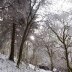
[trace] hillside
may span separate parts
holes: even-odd
[[[8,56],[1,54],[0,55],[0,72],[50,72],[52,71],[46,71],[42,69],[37,68],[35,71],[34,70],[34,68],[33,70],[34,66],[30,64],[29,65],[28,67],[25,63],[24,65],[24,63],[20,64],[20,68],[18,68],[16,67],[16,63],[8,60]]]

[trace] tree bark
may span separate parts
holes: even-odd
[[[70,72],[70,68],[69,64],[68,53],[66,45],[64,44],[65,51],[65,55],[66,59],[67,67],[68,72]]]
[[[25,41],[26,41],[27,36],[28,32],[28,26],[27,26],[23,34],[23,36],[22,41],[20,46],[19,53],[18,58],[19,56],[17,63],[17,67],[19,67],[20,61],[22,57],[23,46]]]
[[[36,9],[33,15],[32,16],[32,11],[35,4],[31,7],[30,8],[30,10],[27,20],[27,25],[25,30],[23,34],[21,45],[20,44],[19,56],[17,63],[17,67],[19,67],[20,61],[22,57],[23,46],[25,41],[26,41],[27,36],[30,28],[31,28],[32,24],[31,22],[32,22],[35,17],[36,14],[40,6],[41,1],[40,0],[39,4],[38,4]],[[30,6],[31,6],[31,2],[30,1]]]
[[[15,23],[13,23],[12,32],[11,44],[11,52],[10,53],[9,60],[14,61],[14,48],[15,36]]]
[[[52,61],[53,53],[51,49],[51,54],[50,58],[51,64],[51,71],[53,71],[53,59]]]

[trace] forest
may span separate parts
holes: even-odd
[[[0,0],[0,72],[72,72],[72,0]]]

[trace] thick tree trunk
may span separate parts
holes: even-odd
[[[11,44],[11,50],[9,58],[9,60],[14,61],[14,48],[15,36],[15,24],[13,23],[12,33]]]

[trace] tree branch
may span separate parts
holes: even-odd
[[[52,26],[51,28],[48,24],[49,27],[54,33],[57,37],[62,44],[63,42],[60,37],[52,28]]]

